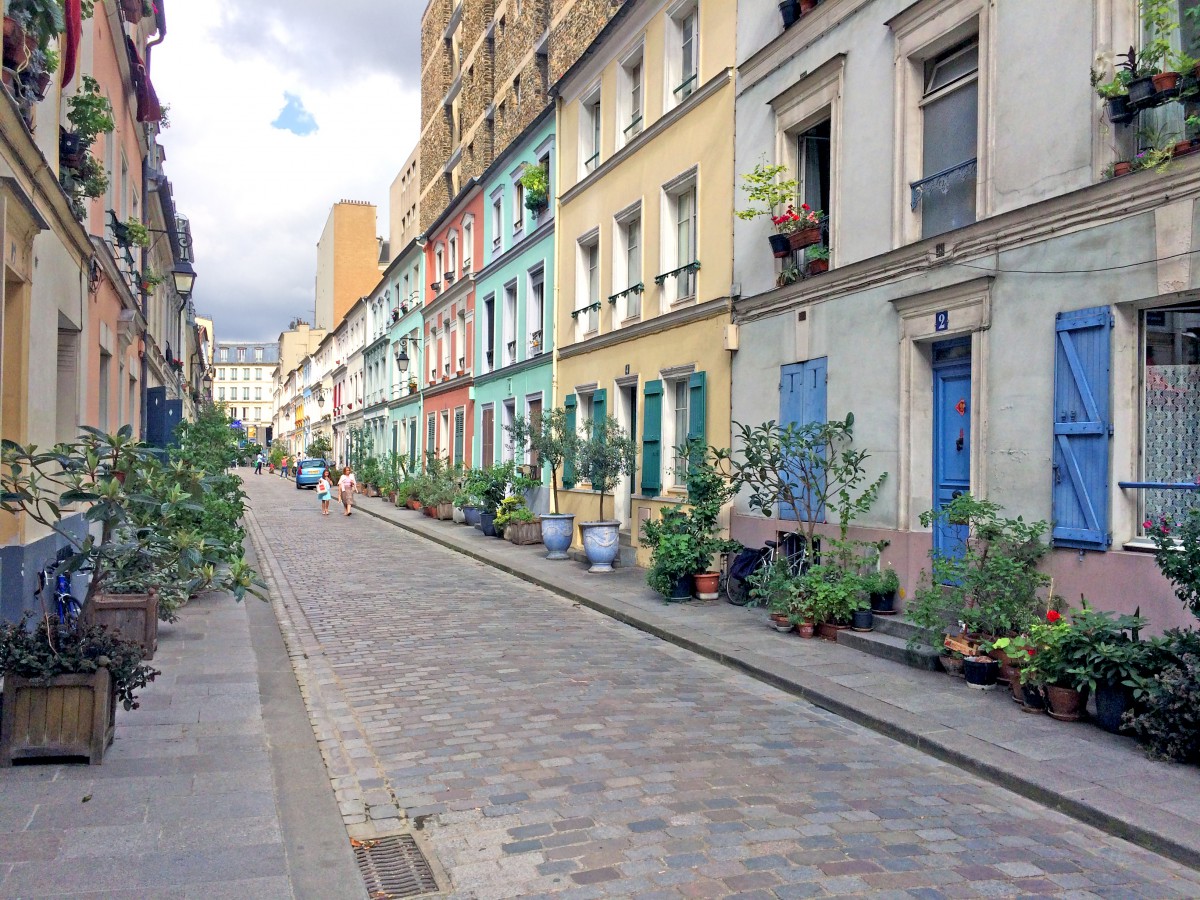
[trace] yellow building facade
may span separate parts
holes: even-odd
[[[617,518],[628,541],[636,547],[642,523],[658,515],[662,506],[686,498],[675,448],[692,436],[723,447],[730,444],[730,356],[738,341],[731,324],[732,228],[734,196],[734,43],[736,4],[699,0],[681,3],[631,2],[620,9],[587,54],[557,82],[558,196],[555,403],[571,411],[580,430],[588,419],[612,415],[639,445],[636,473],[619,485],[604,518]],[[576,522],[598,519],[599,498],[582,479],[561,496],[563,511],[576,513]],[[639,563],[648,564],[649,552],[638,550]]]

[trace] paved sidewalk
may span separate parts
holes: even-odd
[[[161,625],[159,647],[152,665],[164,673],[140,694],[140,710],[117,712],[116,737],[100,766],[77,764],[24,765],[0,770],[0,897],[149,898],[156,900],[219,900],[223,898],[361,898],[365,894],[270,606],[252,598],[239,605],[228,596],[209,594],[185,606],[177,623]]]
[[[826,641],[804,639],[766,629],[766,612],[738,608],[721,601],[667,604],[645,584],[645,570],[628,568],[606,576],[588,575],[583,563],[546,561],[542,545],[522,547],[483,536],[477,529],[434,520],[369,497],[360,502],[359,509],[690,650],[750,674],[838,714],[1107,831],[1200,869],[1200,769],[1147,760],[1135,743],[1085,723],[1064,723],[1022,712],[1005,692],[984,693],[968,690],[960,680],[911,668]]]

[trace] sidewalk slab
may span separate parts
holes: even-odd
[[[642,631],[729,666],[826,709],[1103,830],[1200,870],[1200,803],[1187,801],[1200,795],[1200,769],[1147,759],[1133,740],[1109,734],[1086,723],[1063,723],[1022,712],[1006,691],[973,692],[956,679],[872,656],[839,644],[773,632],[763,610],[738,608],[721,601],[667,604],[645,584],[645,569],[622,569],[606,575],[589,575],[584,564],[546,560],[542,545],[522,546],[483,536],[477,529],[434,520],[374,498],[361,500],[356,509],[601,612]]]
[[[212,900],[218,896],[290,899],[305,896],[360,898],[365,894],[270,606],[252,597],[239,604],[227,595],[204,594],[184,607],[176,624],[161,623],[159,649],[152,665],[163,673],[139,695],[142,707],[133,711],[117,710],[116,738],[99,766],[66,763],[23,765],[0,770],[0,898],[131,896]]]

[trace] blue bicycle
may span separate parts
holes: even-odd
[[[46,605],[43,594],[53,579],[53,609],[46,612],[56,617],[59,629],[68,632],[75,632],[82,617],[82,606],[71,592],[70,579],[66,574],[56,573],[57,564],[53,562],[45,564],[39,573],[39,585],[35,593]]]

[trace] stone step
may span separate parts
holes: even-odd
[[[926,644],[918,644],[910,649],[907,643],[907,638],[885,633],[881,631],[857,632],[848,629],[838,633],[838,643],[880,658],[887,659],[930,671],[938,671],[940,667],[938,662],[939,650]],[[881,617],[875,619],[877,624]]]
[[[873,617],[875,631],[881,633],[907,640],[914,635],[922,634],[923,629],[905,620],[901,614],[890,616],[877,615]],[[926,643],[934,643],[927,639]]]
[[[635,547],[621,545],[617,557],[613,563],[613,568],[628,568],[636,566],[636,562],[637,552]],[[568,552],[569,558],[577,562],[587,563],[587,556],[585,551],[581,548],[571,548]]]

